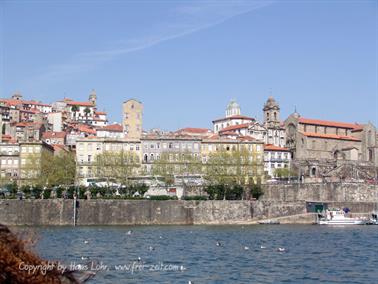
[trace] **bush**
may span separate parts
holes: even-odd
[[[56,190],[56,197],[58,198],[62,198],[62,194],[63,190],[61,187],[57,187]]]
[[[250,192],[253,198],[260,199],[258,198],[264,194],[264,193],[261,185],[259,184],[253,184],[251,187],[251,188]]]
[[[150,196],[150,198],[148,199],[153,200],[177,200],[177,197],[175,196],[162,195],[158,195],[156,196]]]
[[[41,186],[37,185],[33,187],[32,187],[31,191],[31,195],[36,199],[40,199],[41,198],[42,188]]]
[[[208,197],[206,196],[201,196],[198,195],[194,196],[184,196],[180,199],[185,200],[208,200]]]
[[[17,192],[18,188],[17,184],[18,183],[14,182],[9,184],[5,187],[10,191],[11,195],[15,196]]]
[[[225,193],[226,195],[226,200],[241,200],[243,195],[244,189],[241,185],[235,185],[232,187],[228,187]]]
[[[43,192],[43,198],[45,199],[49,199],[51,195],[51,189],[44,189]]]
[[[30,196],[31,192],[30,187],[29,185],[23,185],[25,186],[21,186],[20,190],[25,194],[25,198],[31,197]]]

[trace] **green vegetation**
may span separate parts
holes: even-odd
[[[276,168],[274,171],[274,176],[278,178],[287,178],[297,176],[297,173],[292,170],[291,170],[288,168]]]
[[[107,151],[97,155],[95,163],[95,170],[97,178],[102,178],[108,181],[109,185],[113,181],[124,186],[130,185],[129,184],[128,178],[135,175],[136,171],[139,169],[140,165],[139,157],[133,152],[127,151],[121,151],[117,152]]]

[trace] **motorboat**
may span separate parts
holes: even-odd
[[[371,215],[370,219],[367,221],[367,225],[378,225],[378,212],[373,212]]]
[[[365,218],[355,218],[347,217],[346,215],[347,213],[343,210],[336,208],[337,209],[326,210],[324,215],[323,213],[318,219],[317,224],[324,225],[362,225],[367,224],[368,220]]]

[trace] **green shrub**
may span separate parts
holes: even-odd
[[[177,197],[175,196],[162,195],[158,195],[156,196],[150,196],[150,198],[148,199],[153,200],[177,200]]]
[[[51,189],[44,189],[43,194],[43,198],[45,199],[49,199],[51,195]]]
[[[198,195],[194,196],[184,196],[180,199],[185,200],[208,200],[208,197],[206,196],[201,196]]]

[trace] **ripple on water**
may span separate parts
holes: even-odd
[[[46,258],[61,260],[68,264],[73,261],[81,261],[81,256],[88,257],[89,261],[103,262],[113,268],[109,271],[99,271],[91,283],[186,283],[190,280],[194,283],[374,283],[378,277],[377,266],[378,245],[378,226],[361,226],[337,228],[324,226],[281,226],[177,226],[103,227],[63,227],[59,228],[47,227],[34,228],[41,237],[37,247],[39,254]],[[150,271],[146,268],[142,271],[115,271],[114,266],[135,263],[139,256],[146,265],[167,264],[182,266],[188,269],[181,271]],[[286,252],[277,252],[278,247],[284,247]],[[148,250],[149,246],[155,247],[153,251]],[[221,242],[221,247],[216,246],[217,241]],[[130,235],[126,235],[129,230],[134,232]],[[89,244],[83,244],[84,240],[88,240]],[[247,245],[250,250],[244,250]],[[261,246],[267,247],[261,250]]]

